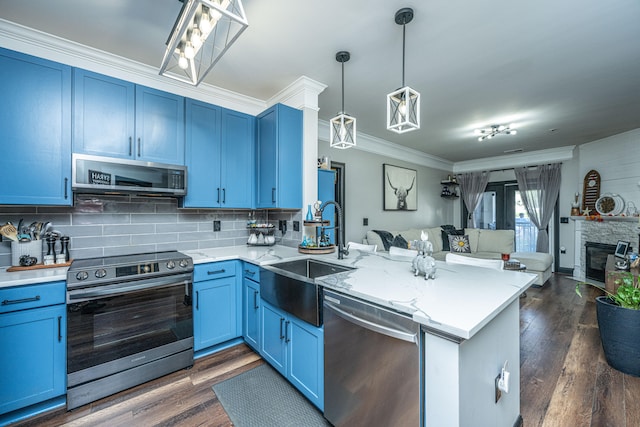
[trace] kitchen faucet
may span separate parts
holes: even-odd
[[[343,259],[343,255],[348,255],[348,249],[343,246],[342,237],[342,229],[344,221],[342,209],[340,205],[336,202],[332,200],[323,202],[319,209],[321,216],[327,205],[332,204],[334,205],[338,213],[338,225],[333,227],[336,231],[336,240],[338,251],[338,259]]]

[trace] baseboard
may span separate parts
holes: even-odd
[[[559,267],[556,272],[560,274],[569,275],[573,275],[573,268],[563,267]]]

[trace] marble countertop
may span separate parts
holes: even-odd
[[[266,265],[279,262],[310,257],[356,268],[350,271],[317,279],[322,286],[406,313],[426,327],[464,339],[470,338],[529,287],[537,277],[533,274],[514,271],[500,271],[464,265],[455,265],[437,261],[436,279],[425,280],[423,276],[415,277],[411,271],[411,261],[407,259],[394,259],[387,253],[370,253],[353,250],[342,260],[338,260],[336,254],[314,255],[300,254],[297,249],[283,246],[258,247],[240,246],[196,250],[183,252],[193,258],[194,264],[238,259],[260,265]],[[40,283],[66,279],[66,268],[47,269],[7,273],[5,269],[0,270],[0,287]]]

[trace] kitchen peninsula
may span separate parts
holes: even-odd
[[[323,287],[393,309],[412,317],[422,328],[425,346],[425,425],[460,426],[483,425],[508,426],[518,425],[520,404],[519,347],[519,297],[536,278],[533,274],[511,271],[498,271],[463,265],[452,265],[438,261],[436,279],[428,280],[412,274],[410,260],[395,260],[385,253],[364,253],[354,250],[342,260],[337,260],[335,254],[316,256],[312,258],[353,267],[354,270],[317,279]],[[309,257],[292,248],[277,245],[265,248],[241,246],[188,251],[195,264],[234,260],[239,260],[260,266]],[[48,273],[46,278],[38,279],[35,271],[31,277],[0,272],[0,282],[2,287],[65,279],[63,268],[54,270],[61,273],[59,278]],[[496,402],[495,379],[506,362],[511,373],[509,390]]]

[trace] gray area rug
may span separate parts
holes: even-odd
[[[214,391],[234,425],[238,427],[299,427],[332,426],[324,418],[317,408],[312,404],[269,365],[265,364],[237,376],[217,384],[212,387]]]

